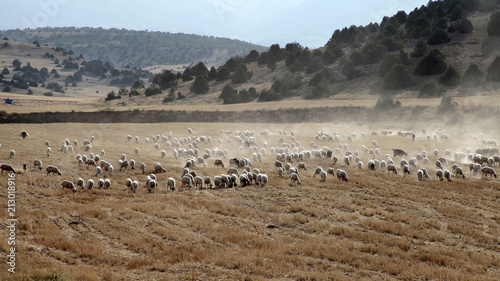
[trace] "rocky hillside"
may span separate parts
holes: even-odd
[[[37,41],[42,44],[73,50],[76,55],[82,54],[86,59],[106,61],[117,67],[142,67],[158,65],[184,65],[189,66],[202,61],[208,65],[220,65],[233,56],[247,54],[250,50],[264,51],[264,47],[237,40],[207,36],[202,36],[191,34],[161,32],[139,31],[119,29],[85,28],[68,27],[58,28],[49,27],[45,28],[0,31],[1,38],[7,36],[10,40],[30,43]]]

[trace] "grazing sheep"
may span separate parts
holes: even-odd
[[[161,163],[155,162],[153,166],[154,173],[157,173],[166,172],[166,169],[161,166],[163,165],[159,164]]]
[[[176,183],[175,184],[175,179],[174,179],[171,177],[170,176],[167,180],[167,188],[170,188],[171,191],[175,191],[175,187]]]
[[[422,170],[418,169],[420,170],[417,170],[416,174],[419,181],[422,181],[423,179],[423,174]]]
[[[465,176],[463,171],[460,167],[456,167],[453,171],[455,175],[455,177],[460,178],[458,177],[462,177],[462,179],[465,179]]]
[[[102,178],[98,180],[97,185],[98,189],[102,189],[102,188],[104,185],[104,181]]]
[[[300,178],[298,174],[294,173],[292,173],[291,175],[290,173],[291,183],[293,186],[295,183],[295,181],[297,185],[301,185]]]
[[[3,171],[11,172],[16,173],[16,172],[12,166],[7,164],[0,164],[1,173],[3,173]]]
[[[332,165],[335,166],[336,165],[338,161],[338,157],[337,156],[333,156],[332,161]]]
[[[102,176],[102,168],[100,167],[96,167],[95,177],[97,177],[100,173]]]
[[[320,174],[320,172],[324,169],[320,166],[317,166],[314,171],[312,176],[314,179],[316,175]]]
[[[329,169],[328,167],[326,171],[327,173],[328,174],[329,174],[333,176],[335,176],[335,170],[333,168],[329,167]]]
[[[129,188],[131,188],[132,182],[133,181],[129,178],[127,178],[125,182],[125,186]]]
[[[91,150],[92,146],[89,144],[88,143],[85,147],[85,151],[87,151]]]
[[[130,189],[134,194],[139,187],[139,185],[138,181],[132,181]]]
[[[89,179],[87,183],[87,189],[91,189],[94,185],[94,183],[93,179]]]
[[[306,164],[302,162],[300,162],[297,164],[297,168],[300,169],[308,170]]]
[[[324,182],[326,181],[327,173],[326,171],[322,170],[321,169],[319,176],[320,174],[320,182]]]
[[[110,179],[106,179],[105,181],[104,179],[104,186],[103,184],[104,189],[109,189],[111,184],[111,183]]]
[[[339,181],[343,181],[348,182],[348,179],[347,174],[344,170],[340,169],[339,168],[336,172],[337,177]]]
[[[41,169],[42,171],[42,161],[38,159],[35,159],[34,162],[34,168],[38,167],[40,171]]]
[[[161,154],[161,159],[163,159],[165,157],[166,153],[165,149],[164,151],[163,149],[160,154]]]
[[[185,189],[186,187],[187,186],[190,190],[192,186],[192,182],[191,177],[187,176],[185,176],[181,178],[182,187]]]
[[[202,188],[203,190],[203,183],[204,181],[202,177],[198,176],[197,176],[193,178],[195,179],[194,180],[193,182],[196,188],[199,184],[201,190]]]
[[[359,161],[357,165],[359,169],[363,169],[363,162],[361,161]]]
[[[218,158],[214,160],[214,167],[219,167],[220,165],[223,169],[224,168],[224,164],[222,159]]]
[[[30,135],[24,130],[20,133],[20,136],[24,139]]]
[[[147,184],[148,192],[151,193],[154,188],[158,185],[157,181],[153,179],[151,179]]]
[[[439,169],[443,169],[443,167],[441,161],[437,160],[436,161],[436,167]]]
[[[260,184],[263,188],[266,184],[267,186],[268,180],[268,176],[265,174],[260,174],[261,177]]]
[[[50,157],[50,155],[52,151],[53,150],[49,147],[48,146],[46,150],[47,156],[48,157]]]
[[[350,164],[349,158],[350,157],[346,156],[344,158],[345,167],[346,165],[348,167]]]
[[[49,173],[58,174],[56,175],[61,175],[61,171],[60,173],[59,169],[55,166],[50,165],[46,167],[47,176]]]
[[[146,167],[145,163],[141,163],[139,167],[139,168],[142,172],[142,174],[145,174]]]
[[[129,163],[130,165],[130,169],[133,170],[135,169],[135,160],[133,159],[131,159]]]
[[[111,165],[109,165],[108,170],[109,176],[112,176],[114,171],[114,167]]]
[[[404,151],[400,149],[393,149],[393,156],[394,158],[398,157],[402,158],[400,157],[408,156],[408,154]]]
[[[239,173],[237,169],[235,168],[230,168],[227,170],[227,174],[232,175],[230,174],[235,174],[239,176]]]
[[[451,172],[449,170],[445,170],[444,173],[444,178],[448,181],[452,181],[451,178]]]
[[[205,176],[204,181],[206,187],[212,189],[213,187],[212,180],[209,176]]]
[[[284,177],[283,172],[284,174],[284,169],[281,167],[279,167],[277,171],[280,178],[283,178]]]
[[[10,150],[9,154],[9,158],[12,158],[15,154],[15,150],[13,149],[11,150]]]
[[[63,189],[66,188],[71,189],[74,193],[78,191],[77,190],[75,186],[72,181],[67,180],[63,180],[61,183],[61,185]]]
[[[444,181],[443,172],[443,170],[439,169],[437,170],[436,171],[436,176],[438,180],[443,181]]]
[[[397,175],[397,169],[395,165],[393,164],[389,164],[387,167],[388,173],[391,172],[393,172],[393,174]]]
[[[481,169],[482,177],[480,178],[487,178],[487,177],[489,174],[491,178],[497,178],[497,175],[494,169],[490,167],[484,167]]]
[[[406,165],[403,165],[402,170],[403,168],[403,175],[406,176],[406,174],[411,175],[411,171],[408,165],[404,164]]]

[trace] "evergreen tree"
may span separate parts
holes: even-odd
[[[439,79],[439,83],[446,86],[454,86],[459,84],[461,79],[460,74],[450,65],[445,72],[441,75]]]
[[[426,43],[422,40],[418,40],[415,44],[414,49],[410,54],[411,57],[421,57],[425,55],[427,51],[427,43]]]
[[[444,60],[445,56],[438,49],[434,49],[420,61],[414,71],[415,75],[423,76],[428,75],[435,75],[443,73],[447,69],[447,65]]]
[[[496,11],[498,12],[494,12],[490,17],[490,20],[488,24],[487,31],[490,36],[493,36],[500,35],[500,11]]]
[[[462,78],[461,85],[464,87],[475,87],[479,85],[483,74],[482,73],[479,69],[477,65],[473,63],[471,63],[467,70],[465,72]]]
[[[497,56],[489,67],[487,75],[488,81],[496,82],[500,82],[500,56]]]
[[[402,63],[399,57],[400,56],[398,56],[394,54],[389,54],[380,62],[379,67],[379,75],[380,77],[384,77],[393,67],[396,64],[400,64]]]
[[[268,68],[274,71],[277,67],[277,59],[275,55],[272,54],[268,56],[266,64]]]
[[[207,79],[202,75],[197,75],[199,76],[196,76],[195,80],[191,86],[190,91],[190,92],[194,92],[196,94],[204,94],[208,92],[209,90],[209,84]]]
[[[387,90],[391,90],[402,89],[412,86],[414,82],[411,76],[406,67],[402,64],[395,64],[387,74],[384,78],[383,84],[383,88]]]

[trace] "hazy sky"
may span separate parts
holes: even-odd
[[[31,28],[51,26],[59,27],[64,26],[118,28],[141,30],[178,32],[238,39],[266,46],[277,43],[283,46],[287,43],[295,41],[312,48],[323,46],[331,36],[334,30],[352,25],[365,25],[371,22],[380,22],[383,16],[395,14],[399,10],[410,11],[428,2],[427,0],[266,0],[150,0],[2,0],[2,15],[0,19],[0,29]]]

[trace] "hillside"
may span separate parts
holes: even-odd
[[[10,40],[30,43],[35,41],[52,46],[65,48],[83,56],[90,60],[100,60],[104,62],[108,61],[113,65],[119,67],[142,67],[160,65],[175,66],[173,65],[188,66],[202,61],[209,65],[221,65],[232,56],[245,55],[251,50],[264,51],[264,47],[237,40],[207,36],[202,36],[190,34],[128,30],[124,29],[83,28],[69,27],[57,28],[53,26],[44,28],[17,30],[6,30],[0,31],[0,37],[7,36]]]
[[[265,52],[248,54],[244,57],[234,57],[212,72],[205,66],[188,69],[174,81],[157,85],[162,92],[156,91],[157,95],[146,97],[141,95],[125,100],[128,106],[145,106],[158,105],[161,101],[166,105],[188,105],[244,103],[262,101],[279,101],[308,99],[353,100],[377,99],[381,96],[390,96],[398,99],[417,98],[439,98],[446,94],[454,96],[488,96],[497,94],[498,82],[488,78],[488,68],[500,53],[497,48],[500,43],[500,36],[488,36],[487,28],[497,4],[485,7],[487,1],[475,1],[482,4],[475,7],[462,8],[459,1],[441,1],[417,8],[409,14],[402,12],[387,17],[380,23],[375,23],[365,26],[353,26],[335,31],[330,40],[322,49],[310,50],[297,43],[290,43],[285,46],[273,45]],[[208,90],[199,95],[192,92],[191,87],[197,75],[203,75],[208,82]],[[416,69],[434,55],[442,61],[439,66],[431,65],[429,69],[435,69],[435,73],[423,73]],[[475,65],[478,71],[474,75],[463,78],[466,71]],[[396,77],[389,76],[390,69],[396,64],[402,64],[401,71],[392,72]],[[400,85],[399,73],[407,73],[407,84]],[[156,76],[158,81],[168,79],[169,73]],[[229,85],[227,91],[223,94],[222,90]],[[256,89],[249,94],[251,87]]]

